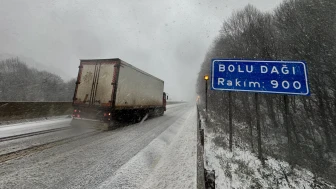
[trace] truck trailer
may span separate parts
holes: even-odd
[[[149,115],[163,115],[166,110],[166,94],[164,91],[164,81],[133,66],[118,58],[113,58],[111,59],[90,59],[80,60],[79,68],[73,100],[73,105],[74,109],[73,114],[73,122],[77,120],[86,121],[95,121],[107,123],[110,127],[116,120],[129,119],[139,121]]]

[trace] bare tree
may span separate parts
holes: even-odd
[[[71,101],[75,84],[74,79],[70,80],[69,82],[65,83],[62,78],[54,74],[44,71],[39,71],[35,69],[29,67],[23,62],[22,62],[17,58],[13,58],[0,61],[0,100],[3,101]]]
[[[289,128],[286,128],[283,120],[285,115],[283,97],[276,95],[259,94],[259,101],[262,130],[262,137],[265,153],[280,158],[287,159],[288,157],[284,155],[288,148],[288,144],[283,142],[283,137],[292,138],[294,156],[288,160],[311,169],[318,174],[336,177],[335,171],[336,165],[330,163],[329,159],[336,151],[336,71],[336,65],[335,61],[336,57],[336,2],[332,0],[287,0],[275,9],[274,13],[262,13],[249,4],[243,10],[235,12],[231,17],[223,23],[221,31],[206,55],[199,74],[197,86],[197,93],[204,99],[204,87],[203,75],[210,74],[211,59],[216,58],[260,59],[273,60],[305,60],[308,66],[309,80],[311,91],[311,96],[290,96],[288,110],[289,114],[288,121]],[[256,136],[255,129],[255,119],[254,102],[251,94],[239,93],[234,93],[233,100],[233,109],[235,122],[245,124],[249,127],[239,128],[235,126],[237,137],[249,144],[253,151]],[[220,116],[224,108],[218,105],[219,101],[225,107],[228,103],[228,96],[220,92],[210,90],[208,93],[209,111],[214,112],[212,117],[224,117],[223,124],[227,123],[227,116]]]

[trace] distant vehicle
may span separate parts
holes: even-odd
[[[111,123],[116,120],[125,119],[130,119],[139,121],[147,115],[163,115],[166,110],[166,93],[163,92],[165,82],[117,58],[111,59],[93,59],[81,60],[73,99],[73,105],[74,109],[73,116],[75,120],[81,119],[96,120],[107,123]]]

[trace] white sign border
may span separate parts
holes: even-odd
[[[212,61],[211,84],[212,90],[229,91],[235,91],[254,92],[260,93],[279,94],[285,94],[300,95],[304,95],[306,96],[310,94],[310,91],[308,85],[308,78],[307,74],[306,65],[303,61],[274,61],[256,60],[244,60],[226,59],[213,59]],[[305,93],[297,93],[283,92],[265,91],[254,90],[230,89],[220,89],[216,88],[213,86],[214,82],[214,64],[216,61],[221,62],[256,62],[275,63],[280,63],[278,64],[285,63],[292,63],[296,64],[300,63],[303,64],[305,76],[306,84],[306,88],[307,92]]]

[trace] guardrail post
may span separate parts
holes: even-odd
[[[215,170],[210,171],[205,169],[204,168],[205,174],[205,185],[206,189],[215,189]]]
[[[198,107],[197,108],[197,189],[214,189],[215,187],[215,172],[214,170],[210,171],[206,170],[204,165],[205,161],[204,158],[204,146],[205,140],[204,129],[202,129],[201,125],[202,123],[200,117],[200,113]]]
[[[204,129],[200,129],[200,139],[202,147],[204,148]]]
[[[200,135],[202,134],[200,132],[201,128],[201,124],[200,115],[198,107],[197,108],[197,189],[205,189],[205,184],[204,159],[204,150]]]

